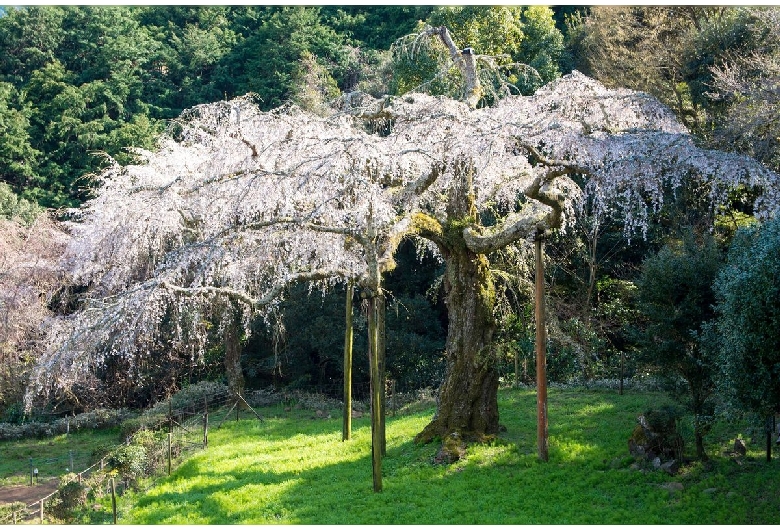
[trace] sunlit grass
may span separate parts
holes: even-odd
[[[70,452],[73,456],[75,469],[79,472],[90,465],[92,454],[99,449],[114,446],[120,442],[118,429],[90,430],[75,431],[70,434],[61,434],[48,437],[6,441],[0,441],[0,486],[29,483],[30,460],[32,457],[33,466],[39,469],[41,480],[62,475],[70,464]]]
[[[644,472],[630,469],[627,441],[639,413],[666,400],[661,394],[629,394],[622,396],[606,391],[551,390],[549,400],[550,459],[546,464],[538,460],[536,450],[535,392],[521,389],[500,391],[501,422],[508,429],[495,444],[470,447],[466,458],[449,466],[431,465],[437,446],[416,446],[411,440],[429,421],[432,410],[412,415],[388,418],[387,455],[383,467],[383,492],[373,493],[370,457],[371,440],[367,418],[354,420],[353,439],[343,443],[337,410],[329,420],[313,419],[303,414],[288,419],[280,409],[265,411],[267,422],[248,420],[226,422],[221,429],[210,432],[210,447],[187,461],[143,496],[121,498],[121,524],[629,524],[776,523],[780,507],[776,461],[766,466],[757,457],[743,461],[742,466],[724,457],[716,457],[716,467],[709,471],[694,463],[674,478],[656,471]],[[684,484],[681,492],[669,487],[670,481]]]

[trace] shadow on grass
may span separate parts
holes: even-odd
[[[411,440],[430,418],[423,414],[388,419],[388,449],[383,468],[383,492],[373,493],[368,420],[355,421],[353,441],[341,442],[340,420],[301,420],[271,419],[259,425],[225,427],[223,446],[190,460],[137,503],[129,522],[143,524],[271,524],[628,524],[713,523],[771,522],[753,514],[738,494],[727,497],[727,486],[715,481],[704,494],[704,487],[689,487],[683,492],[663,488],[671,479],[661,473],[641,473],[613,464],[628,456],[626,441],[639,414],[661,397],[654,394],[623,395],[598,391],[550,391],[549,402],[550,461],[544,464],[536,459],[536,400],[534,390],[504,390],[500,395],[502,422],[508,427],[498,444],[471,447],[467,458],[449,466],[433,466],[436,445],[416,446]],[[263,440],[265,451],[253,449]],[[290,433],[293,420],[298,434]]]

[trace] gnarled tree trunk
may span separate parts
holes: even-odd
[[[443,439],[456,432],[463,440],[480,440],[486,435],[499,433],[499,417],[497,400],[498,376],[495,351],[490,347],[495,326],[493,311],[495,296],[487,259],[468,250],[464,246],[446,256],[446,269],[445,284],[449,323],[446,347],[447,369],[445,380],[440,390],[437,416],[417,437],[417,441],[426,443],[437,437]]]
[[[472,185],[474,167],[469,162],[460,167],[461,178],[460,189],[453,190],[447,206],[448,226],[442,227],[430,218],[418,230],[419,234],[434,241],[440,249],[446,265],[444,286],[449,320],[446,346],[447,368],[445,379],[440,389],[437,413],[431,423],[416,437],[416,441],[426,443],[438,437],[443,440],[454,433],[464,440],[481,440],[487,435],[499,433],[497,400],[498,378],[496,353],[491,344],[495,323],[494,315],[495,293],[488,261],[484,254],[475,252],[468,247],[464,235],[464,226],[477,224]]]
[[[234,394],[243,394],[244,381],[242,369],[240,361],[241,354],[240,331],[239,323],[235,322],[226,327],[224,343],[225,345],[225,369],[228,382],[229,391]]]

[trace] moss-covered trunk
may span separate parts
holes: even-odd
[[[480,440],[486,435],[497,434],[499,427],[499,418],[497,400],[498,376],[495,351],[490,345],[495,326],[493,314],[495,294],[486,257],[469,251],[465,246],[454,244],[445,255],[446,265],[445,287],[449,321],[446,349],[447,367],[445,379],[440,390],[437,413],[433,420],[417,437],[418,442],[426,443],[437,437],[442,439],[456,432],[463,440]]]
[[[241,364],[241,351],[240,330],[238,322],[234,322],[227,326],[225,333],[224,346],[225,344],[225,368],[229,391],[236,394],[243,394],[244,382],[243,374]]]

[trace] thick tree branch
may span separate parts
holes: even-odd
[[[296,283],[317,281],[335,277],[339,277],[344,279],[353,278],[354,274],[348,271],[340,269],[331,270],[320,269],[311,271],[298,273],[288,276],[285,280],[274,285],[260,298],[253,297],[248,293],[225,287],[206,286],[200,287],[184,287],[175,285],[167,281],[160,282],[159,286],[169,291],[191,296],[205,294],[220,295],[246,304],[253,308],[260,308],[268,305],[278,298],[285,289]]]
[[[515,241],[525,238],[538,231],[540,226],[545,225],[551,213],[536,203],[526,203],[520,212],[513,213],[507,216],[501,224],[487,229],[482,233],[478,233],[473,227],[464,228],[463,236],[467,247],[472,251],[479,254],[486,254],[496,251],[509,245]]]
[[[446,26],[440,26],[435,28],[430,27],[423,31],[421,36],[438,36],[441,41],[448,50],[451,58],[453,62],[461,72],[464,78],[465,86],[465,101],[471,109],[476,108],[477,104],[482,96],[483,92],[476,69],[476,56],[471,48],[467,48],[462,51],[457,48]]]

